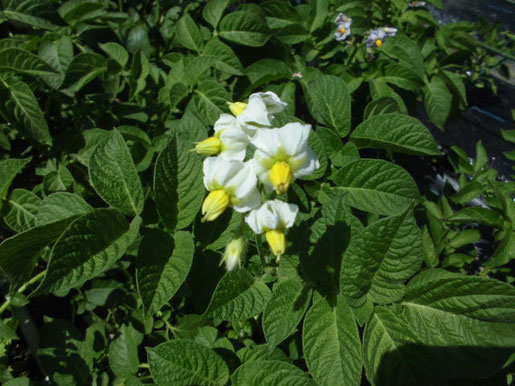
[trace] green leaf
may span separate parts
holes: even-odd
[[[304,321],[302,342],[306,363],[313,377],[318,385],[334,385],[338,384],[353,385],[360,385],[362,366],[361,345],[358,328],[354,319],[351,309],[341,295],[336,298],[336,304],[332,304],[326,299],[318,296],[309,310]]]
[[[461,76],[459,74],[444,70],[443,70],[441,74],[442,78],[447,84],[451,91],[458,97],[459,103],[462,108],[466,107],[468,103],[467,100],[467,96],[465,86]]]
[[[312,22],[311,21],[310,32],[312,33],[319,28],[326,25],[328,12],[329,4],[328,0],[315,0],[310,2],[311,6]]]
[[[110,368],[111,368],[116,376],[123,379],[135,374],[138,370],[139,365],[138,350],[138,345],[135,336],[136,332],[133,327],[123,324],[118,330],[119,335],[112,341],[109,347],[109,353],[108,355]]]
[[[371,95],[374,100],[379,99],[384,97],[388,97],[393,99],[396,101],[401,113],[408,114],[408,111],[404,102],[401,96],[396,92],[381,78],[376,78],[378,79],[373,79],[369,81],[369,86]]]
[[[343,260],[340,278],[340,289],[352,306],[359,306],[368,300],[374,303],[385,304],[396,302],[402,298],[405,292],[405,282],[419,270],[423,257],[421,232],[415,222],[412,211],[408,209],[398,216],[387,217],[373,223],[352,238]]]
[[[230,0],[212,0],[207,3],[203,9],[202,14],[203,18],[216,30],[217,25],[230,2]]]
[[[55,88],[59,88],[64,80],[64,75],[69,65],[73,59],[73,43],[70,37],[66,36],[61,36],[57,39],[43,44],[39,50],[39,57],[49,64],[53,69],[59,73],[59,75],[53,77],[55,83],[50,84]]]
[[[384,44],[381,49],[381,51],[392,57],[399,59],[401,64],[414,70],[418,77],[422,79],[425,74],[425,68],[422,54],[416,42],[406,37],[405,35],[397,34],[396,36],[386,39]]]
[[[200,53],[203,47],[203,40],[202,35],[197,25],[193,19],[187,14],[177,21],[176,30],[176,37],[180,44],[186,48],[196,51]]]
[[[276,346],[295,332],[297,326],[305,312],[309,304],[311,297],[311,290],[305,287],[301,280],[295,279],[291,279],[275,284],[272,295],[264,311],[262,324],[264,333],[267,341],[271,346]]]
[[[102,208],[94,210],[76,219],[59,238],[52,249],[46,274],[41,284],[36,290],[37,294],[54,291],[62,291],[76,287],[93,278],[106,270],[122,256],[135,239],[138,233],[141,219],[137,216],[129,226],[124,216],[118,210]]]
[[[85,52],[79,54],[73,58],[66,71],[65,78],[62,87],[67,89],[68,92],[72,94],[79,91],[99,75],[107,71],[106,61],[105,61],[104,57],[98,54],[89,52]]]
[[[143,209],[144,199],[142,186],[129,150],[122,136],[117,130],[113,130],[110,136],[99,143],[96,147],[90,158],[88,167],[90,179],[95,190],[104,201],[117,208],[127,215],[139,215]]]
[[[287,64],[279,60],[267,58],[256,61],[245,69],[245,73],[251,82],[252,83],[251,88],[254,89],[264,84],[282,79],[289,79],[291,75],[291,72]]]
[[[418,199],[419,195],[417,186],[407,171],[396,165],[386,161],[377,159],[360,159],[346,165],[334,173],[333,179],[340,189],[347,192],[346,200],[349,205],[368,212],[386,215],[396,214],[402,211],[414,200]]]
[[[23,232],[35,226],[36,222],[36,216],[41,199],[36,195],[30,191],[23,189],[14,189],[11,193],[7,202],[8,212],[5,214],[4,219],[5,223],[12,229],[17,232]]]
[[[129,59],[129,55],[126,49],[122,46],[117,43],[113,42],[108,42],[103,44],[99,44],[99,47],[120,65],[121,68],[125,68],[126,65]]]
[[[181,229],[190,225],[199,211],[205,194],[202,179],[202,158],[190,151],[194,147],[193,142],[202,138],[202,125],[190,116],[186,115],[183,119],[183,129],[178,130],[158,156],[154,173],[154,197],[159,215],[166,226],[171,229]],[[187,138],[186,134],[190,134],[194,137]]]
[[[216,288],[210,303],[204,314],[208,318],[216,318],[228,321],[235,321],[248,319],[259,315],[265,308],[271,296],[271,292],[263,281],[259,280],[255,280],[247,270],[243,268],[228,272],[221,279]]]
[[[66,21],[70,25],[75,25],[79,22],[96,18],[103,16],[106,12],[104,8],[105,4],[97,1],[91,0],[92,1],[84,0],[69,0],[62,4],[57,10],[62,19]]]
[[[417,91],[422,88],[423,84],[423,80],[415,71],[408,67],[402,64],[397,63],[393,63],[386,66],[385,71],[385,76],[381,78],[385,81],[403,89],[411,91]]]
[[[147,26],[141,23],[134,26],[129,32],[127,38],[127,42],[126,47],[129,53],[136,54],[140,51],[145,54],[146,57],[149,57],[152,53],[152,46],[149,37],[149,32]]]
[[[345,81],[338,77],[330,75],[323,75],[308,82],[306,86],[306,96],[309,109],[313,117],[319,122],[334,129],[339,133],[341,137],[345,137],[349,133],[350,127],[351,109],[350,96]]]
[[[3,339],[19,339],[15,331],[15,329],[5,323],[1,320],[0,321],[0,338]]]
[[[131,66],[131,70],[129,79],[130,93],[129,99],[132,99],[146,88],[146,79],[150,72],[150,65],[149,61],[147,57],[143,51],[138,51],[134,54]]]
[[[0,98],[2,107],[0,114],[14,127],[23,135],[33,140],[46,145],[52,145],[52,139],[44,115],[33,92],[27,84],[12,76],[0,76]]]
[[[70,218],[42,226],[35,227],[6,239],[0,245],[0,267],[5,274],[10,283],[11,291],[16,289],[29,279],[37,260],[39,253],[48,245],[59,237],[73,219],[74,218]]]
[[[212,80],[206,80],[199,83],[195,92],[194,101],[202,120],[209,125],[213,125],[220,116],[221,114],[226,112],[226,102],[230,100],[230,95],[220,83]]]
[[[363,119],[366,120],[372,117],[384,114],[395,113],[401,113],[401,109],[398,103],[394,98],[388,96],[384,96],[373,100],[366,106]]]
[[[39,226],[52,223],[53,222],[88,213],[92,210],[91,206],[85,202],[83,198],[75,194],[66,192],[58,192],[46,196],[40,203],[38,209],[36,220],[36,225]]]
[[[7,195],[10,186],[12,182],[16,176],[33,158],[31,157],[23,159],[18,159],[12,158],[0,161],[0,209],[2,208],[2,204]]]
[[[136,262],[136,280],[139,294],[142,300],[145,315],[153,315],[169,302],[187,277],[192,263],[194,251],[194,244],[190,233],[182,231],[176,232],[174,237],[167,233],[158,229],[154,229],[146,233],[140,244]]]
[[[2,12],[4,17],[11,21],[18,22],[37,28],[45,30],[55,30],[60,27],[45,19],[15,10],[6,9]]]
[[[223,359],[210,349],[196,342],[187,340],[173,340],[161,344],[153,348],[147,348],[148,360],[152,377],[156,383],[160,384],[177,385],[225,385],[229,378],[229,371]]]
[[[399,318],[389,309],[385,307],[376,307],[372,317],[366,322],[363,338],[363,356],[367,379],[374,385],[411,385],[415,384],[428,386],[438,384],[438,378],[435,377],[434,370],[428,365],[429,359],[422,351],[415,333],[410,328],[403,319]]]
[[[290,385],[301,386],[315,386],[314,382],[299,368],[289,363],[276,360],[254,360],[243,364],[232,374],[231,379],[232,385],[237,386],[258,386],[263,385],[286,386]]]
[[[425,98],[424,101],[429,120],[442,130],[451,110],[452,96],[444,82],[439,76],[434,76],[424,89],[424,94]]]
[[[362,123],[353,131],[351,138],[358,147],[365,148],[370,147],[390,150],[396,152],[414,155],[440,155],[435,140],[429,131],[418,119],[402,114],[393,113],[373,116]]]
[[[227,73],[233,75],[243,75],[243,66],[237,56],[231,48],[227,45],[216,38],[212,38],[205,46],[203,51],[203,55],[215,56],[216,62],[212,65],[219,70]],[[208,3],[208,5],[213,3],[217,1],[213,1]]]
[[[451,216],[448,220],[453,222],[462,223],[478,223],[487,225],[492,226],[498,228],[502,228],[504,223],[504,217],[499,213],[487,208],[475,207],[468,207],[460,210]]]
[[[259,14],[241,11],[236,11],[227,15],[221,20],[219,30],[219,36],[229,41],[248,46],[255,47],[259,47],[264,45],[270,37],[268,28],[264,17]]]
[[[68,169],[64,164],[59,164],[56,170],[53,170],[44,176],[43,184],[45,191],[49,192],[64,191],[70,188],[73,184],[74,180],[72,175]]]
[[[25,50],[18,48],[8,48],[0,51],[0,70],[17,72],[22,74],[41,77],[43,79],[57,75],[55,70],[46,62],[37,56]]]

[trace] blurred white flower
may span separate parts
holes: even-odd
[[[228,114],[221,114],[220,118],[215,122],[214,127],[215,134],[211,137],[197,144],[195,149],[198,154],[209,155],[218,155],[222,158],[229,159],[235,159],[240,161],[244,160],[246,153],[246,148],[248,144],[248,140],[247,136],[240,126],[236,118]]]
[[[424,1],[412,1],[408,3],[408,6],[412,8],[420,7],[424,7],[428,4]]]
[[[335,40],[340,41],[342,41],[346,39],[351,33],[351,29],[352,19],[345,15],[341,13],[340,13],[335,20],[335,24],[337,24],[337,29],[335,33]]]
[[[204,180],[204,185],[210,192],[203,202],[202,209],[203,221],[211,221],[217,218],[228,206],[232,207],[239,212],[246,212],[260,205],[260,195],[257,189],[257,178],[252,168],[249,164],[236,160],[229,160],[218,157],[210,157],[205,159],[203,164]]]
[[[245,243],[244,238],[241,236],[231,240],[227,245],[225,249],[223,257],[221,263],[225,261],[226,271],[232,271],[236,266],[241,267],[242,259],[244,258],[245,250]]]
[[[366,41],[366,45],[370,48],[377,47],[381,48],[383,44],[386,37],[394,36],[397,32],[397,28],[387,27],[377,28],[379,29],[369,30]]]
[[[271,121],[272,115],[283,111],[288,104],[284,102],[274,93],[269,91],[256,93],[250,95],[247,104],[242,102],[230,103],[229,108],[236,117],[242,128],[251,138],[259,128],[268,128],[272,126]]]
[[[253,159],[250,161],[259,179],[269,191],[274,187],[278,194],[285,193],[288,189],[290,184],[298,177],[311,174],[320,166],[315,154],[311,148],[307,144],[311,128],[311,125],[306,125],[297,123],[289,123],[282,127],[266,130],[259,130],[251,140],[256,149]]]
[[[284,229],[289,228],[294,224],[296,216],[298,212],[298,208],[295,204],[291,204],[276,200],[270,200],[261,205],[258,209],[253,210],[246,216],[245,220],[252,230],[257,234],[265,233],[267,241],[272,251],[278,258],[285,253],[286,246]]]

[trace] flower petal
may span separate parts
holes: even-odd
[[[289,123],[279,129],[278,128],[279,139],[280,143],[284,149],[287,155],[291,156],[295,156],[305,150],[311,129],[311,125],[307,124],[302,124],[298,122]]]
[[[255,135],[250,141],[255,147],[263,153],[271,157],[275,156],[278,153],[281,142],[279,131],[280,129],[266,129],[258,130]]]
[[[276,209],[279,213],[280,218],[282,223],[285,228],[289,228],[293,226],[295,222],[296,217],[299,210],[297,205],[289,203],[282,202],[278,200],[273,200],[278,203],[276,205]]]
[[[215,133],[222,132],[228,129],[233,128],[239,128],[239,125],[237,120],[238,119],[233,116],[229,114],[221,114],[219,119],[215,122],[214,127],[214,129]]]
[[[244,213],[256,208],[260,205],[261,196],[257,188],[253,189],[251,193],[247,196],[245,198],[242,202],[233,206],[234,210],[241,213]]]
[[[267,92],[263,92],[257,93],[262,99],[266,106],[268,114],[272,114],[281,113],[286,108],[288,104],[280,99],[274,92],[269,91]],[[249,98],[249,102],[251,97],[256,94],[252,94]]]
[[[268,113],[265,102],[256,94],[252,94],[249,98],[247,106],[242,113],[237,116],[237,120],[246,128],[253,131],[257,128],[253,127],[249,128],[248,126],[267,127],[272,126],[269,120]]]
[[[305,153],[301,156],[304,157],[304,161],[301,167],[300,167],[294,171],[294,178],[297,178],[303,176],[311,174],[321,166],[313,150],[308,146]]]

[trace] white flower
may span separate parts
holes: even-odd
[[[424,7],[428,4],[424,1],[412,1],[408,3],[408,6],[412,8],[419,7]]]
[[[271,121],[272,115],[283,111],[288,104],[284,102],[274,93],[269,91],[251,94],[247,104],[240,102],[232,103],[228,104],[231,111],[235,116],[243,129],[251,138],[259,128],[268,128],[272,126]]]
[[[225,249],[223,257],[221,262],[225,262],[227,272],[228,271],[232,271],[236,266],[240,267],[245,253],[245,243],[244,238],[240,236],[231,240],[227,245]]]
[[[307,142],[310,134],[311,126],[302,124],[297,123],[289,123],[280,128],[258,131],[255,136],[250,142],[256,147],[254,158],[250,161],[259,179],[269,191],[273,186],[277,193],[281,194],[286,192],[291,182],[300,176],[309,175],[319,168],[319,163],[312,149],[308,146]]]
[[[252,168],[249,164],[236,160],[228,160],[217,157],[210,157],[205,159],[203,164],[204,180],[204,185],[210,192],[204,201],[202,208],[203,221],[211,221],[217,218],[228,206],[232,207],[239,212],[246,212],[260,205],[260,195],[257,189],[257,178]]]
[[[351,33],[351,29],[352,19],[345,15],[341,13],[337,16],[335,22],[337,25],[337,30],[335,33],[335,39],[338,41],[342,41],[346,39]]]
[[[285,236],[283,230],[290,227],[294,224],[296,216],[298,212],[298,207],[294,204],[287,203],[277,200],[267,201],[257,209],[253,210],[246,216],[245,220],[252,230],[257,234],[265,233],[267,241],[275,255],[279,257],[285,253]]]
[[[371,48],[374,47],[382,47],[384,41],[386,37],[396,36],[394,35],[397,33],[397,29],[392,27],[382,27],[368,32],[368,36],[366,40],[366,45]]]
[[[215,122],[214,127],[215,135],[197,144],[195,148],[197,153],[205,155],[218,155],[222,158],[243,161],[246,154],[246,148],[248,144],[248,140],[247,135],[243,131],[235,118],[228,114],[221,114],[220,118]]]

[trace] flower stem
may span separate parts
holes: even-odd
[[[30,286],[41,280],[45,275],[47,270],[43,270],[43,271],[39,273],[32,278],[20,287],[16,292],[21,294],[22,293]],[[7,297],[3,304],[0,307],[0,316],[10,305],[11,301],[11,297]]]

